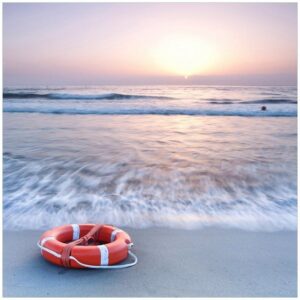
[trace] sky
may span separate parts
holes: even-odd
[[[297,3],[51,3],[3,3],[3,66],[4,86],[63,85],[132,84],[205,84],[252,85],[294,85],[297,81]]]

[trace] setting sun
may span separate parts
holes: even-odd
[[[213,65],[216,59],[216,53],[214,49],[210,45],[199,40],[194,37],[170,37],[163,40],[154,51],[154,59],[156,63],[161,70],[165,72],[182,76],[186,79],[190,76],[209,72]]]

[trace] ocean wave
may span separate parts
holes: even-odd
[[[62,108],[40,106],[32,107],[23,107],[4,105],[3,111],[7,113],[31,113],[67,115],[178,115],[201,116],[234,116],[257,117],[297,117],[297,111],[269,110],[265,111],[257,110],[223,110],[203,109],[167,108],[92,108],[86,107],[82,108],[66,107]]]
[[[214,101],[209,101],[210,104],[218,104],[222,105],[227,104],[239,103],[240,102],[235,102],[228,100],[212,100]]]
[[[4,157],[4,219],[4,228],[9,229],[35,229],[48,228],[66,223],[110,223],[120,226],[140,227],[159,226],[179,228],[199,228],[208,226],[234,227],[249,230],[297,230],[297,206],[295,181],[285,174],[280,176],[285,169],[274,171],[265,176],[266,180],[260,180],[262,172],[252,166],[234,167],[229,163],[226,177],[223,173],[193,171],[186,173],[177,169],[167,171],[162,168],[133,168],[131,163],[120,162],[70,161],[58,157],[40,160],[5,152]]]
[[[161,96],[143,95],[136,95],[116,93],[92,94],[83,94],[61,93],[43,93],[21,92],[3,92],[3,99],[39,99],[62,100],[115,100],[138,99],[173,99],[170,97]]]
[[[208,102],[211,104],[218,104],[222,105],[231,104],[297,104],[297,101],[289,99],[264,99],[244,101],[234,100],[236,101],[226,100],[219,100],[215,99]]]
[[[259,99],[261,100],[257,100],[243,101],[242,104],[297,104],[297,101],[288,99]]]
[[[233,105],[238,101],[295,100],[297,93],[289,90],[276,98],[260,94],[261,88],[247,90],[235,88],[216,93],[214,88],[193,87],[193,92],[173,87],[162,87],[152,92],[142,87],[100,87],[93,89],[64,88],[61,92],[47,89],[31,90],[5,90],[12,98],[4,99],[3,105],[5,124],[3,164],[3,226],[7,229],[45,229],[66,223],[110,223],[119,226],[142,227],[160,226],[178,228],[200,228],[206,226],[234,227],[249,230],[297,230],[297,172],[296,168],[297,150],[297,105],[282,103],[278,105],[267,104],[267,111],[260,111],[260,102]],[[29,98],[13,99],[12,94],[68,95],[66,99]],[[136,101],[100,101],[107,96],[138,97]],[[173,101],[147,100],[152,93],[160,95],[174,96]],[[210,118],[185,117],[145,117],[141,115],[221,116]],[[106,117],[102,115],[134,115],[138,117]],[[67,101],[76,94],[85,99]],[[92,95],[100,97],[99,101],[89,101]],[[208,101],[225,102],[220,105],[212,105]],[[227,119],[225,126],[222,116],[237,116]],[[278,91],[275,87],[265,91]],[[271,118],[267,117],[292,117],[288,118]]]

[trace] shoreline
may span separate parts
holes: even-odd
[[[10,297],[159,297],[297,297],[297,231],[260,232],[246,231],[235,229],[228,229],[210,228],[190,230],[162,228],[130,229],[124,228],[131,236],[135,245],[133,250],[139,259],[139,263],[132,268],[117,270],[80,270],[66,269],[50,264],[42,258],[36,245],[42,231],[27,230],[19,231],[3,230],[3,296]]]

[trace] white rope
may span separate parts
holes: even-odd
[[[132,263],[123,264],[119,265],[111,265],[101,266],[91,265],[85,264],[79,261],[79,260],[72,256],[69,257],[70,259],[75,261],[76,262],[80,265],[87,268],[102,269],[121,269],[131,267],[137,264],[138,260],[137,256],[133,253],[130,251],[128,251],[129,256],[130,256],[135,259],[134,260]],[[61,258],[61,255],[58,253],[43,246],[38,242],[37,245],[40,249],[49,253],[58,258]]]

